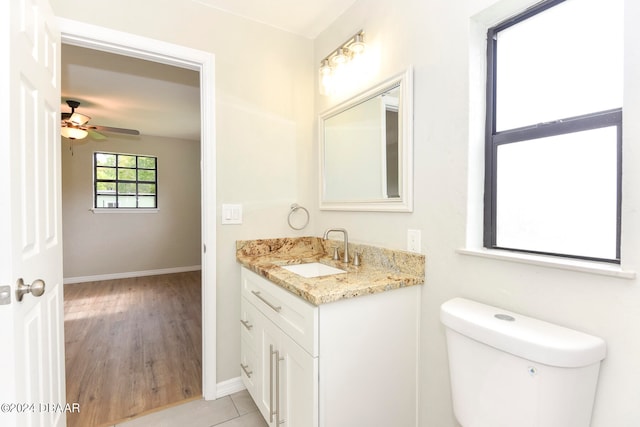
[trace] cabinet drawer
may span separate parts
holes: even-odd
[[[252,342],[249,342],[245,337],[241,337],[241,360],[240,364],[242,381],[248,391],[254,400],[258,398],[257,392],[259,387],[260,369],[258,358],[258,354]]]
[[[242,295],[262,313],[288,335],[305,350],[315,358],[318,354],[318,336],[317,332],[318,322],[318,308],[243,267],[241,271],[242,289]]]
[[[240,324],[241,334],[242,338],[248,341],[253,343],[257,342],[256,333],[256,325],[258,321],[256,312],[257,310],[252,304],[248,302],[245,296],[241,296],[241,309]]]
[[[258,391],[259,391],[262,368],[260,362],[258,349],[260,349],[260,323],[259,314],[256,308],[243,297],[241,297],[241,316],[240,320],[241,338],[241,346],[240,350],[241,360],[240,364],[241,372],[241,378],[243,383],[254,400],[258,402],[259,396]]]

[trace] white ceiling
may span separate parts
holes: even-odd
[[[200,140],[199,76],[197,72],[161,64],[69,45],[62,45],[62,93],[61,112],[71,111],[66,104],[67,99],[78,100],[81,104],[77,111],[91,117],[90,124],[140,130],[141,134],[193,140]],[[205,6],[218,9],[309,38],[314,38],[357,0],[191,0]]]
[[[316,38],[319,33],[329,26],[332,22],[352,5],[357,0],[273,0],[269,1],[261,0],[191,0],[197,3],[234,14],[312,39]]]
[[[200,140],[200,109],[199,72],[124,56],[68,45],[62,45],[62,57],[61,112],[71,112],[65,101],[69,99],[79,101],[81,104],[76,111],[91,117],[89,124],[140,130],[140,134],[182,139]],[[109,133],[103,133],[109,138]]]

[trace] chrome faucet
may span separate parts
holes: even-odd
[[[344,251],[343,260],[344,264],[349,262],[348,249],[348,234],[345,228],[332,228],[326,230],[323,237],[325,240],[328,238],[328,234],[331,232],[342,232],[344,235]]]

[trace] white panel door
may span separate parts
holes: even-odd
[[[279,335],[283,333],[268,319],[260,312],[256,309],[256,334],[258,334],[258,364],[257,393],[258,399],[255,403],[270,427],[277,427],[276,420],[276,374],[276,352],[278,348]]]
[[[0,385],[0,426],[48,426],[57,427],[66,425],[65,400],[63,316],[60,143],[59,129],[60,117],[60,34],[47,0],[12,0],[0,2],[0,56],[3,60],[0,77],[0,136],[0,266],[0,333],[0,367],[2,374]],[[35,296],[36,292],[27,293],[19,302],[16,292],[20,278],[27,286],[41,279],[46,284],[42,296]]]
[[[270,427],[296,427],[300,426],[311,427],[318,427],[318,359],[313,357],[261,313],[255,310],[255,332],[258,342],[259,359],[256,368],[256,390],[254,400],[260,411]]]
[[[277,410],[279,414],[279,424],[288,427],[306,426],[311,427],[317,427],[319,423],[318,412],[318,358],[314,358],[288,336],[282,332],[278,349],[281,359],[278,371],[280,375],[279,382],[280,388],[278,392],[279,400]]]

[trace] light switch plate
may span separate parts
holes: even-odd
[[[242,204],[222,204],[222,213],[221,224],[242,224]]]

